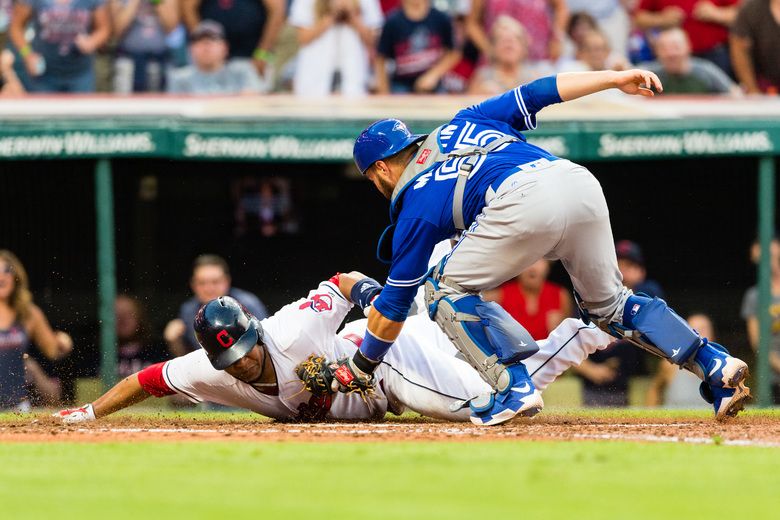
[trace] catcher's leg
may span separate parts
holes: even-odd
[[[453,411],[468,405],[471,409],[471,420],[476,425],[496,425],[509,420],[517,415],[532,416],[539,412],[543,406],[541,395],[536,389],[522,361],[539,350],[531,335],[495,302],[483,302],[477,294],[466,292],[458,285],[447,281],[439,272],[442,264],[438,265],[425,283],[425,295],[430,317],[437,323],[465,358],[491,387],[494,391],[455,404]]]
[[[748,366],[741,360],[731,357],[723,346],[710,343],[695,331],[662,300],[633,293],[622,285],[622,279],[618,268],[607,207],[598,181],[583,167],[575,167],[571,171],[560,197],[569,203],[569,224],[552,254],[560,258],[571,277],[584,320],[591,319],[602,329],[615,337],[628,340],[635,345],[691,371],[703,380],[704,393],[714,405],[717,418],[737,414],[749,397],[749,391],[744,385]],[[585,200],[588,204],[573,204],[574,200]]]

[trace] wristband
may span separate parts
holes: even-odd
[[[367,374],[373,374],[376,368],[379,364],[379,362],[375,362],[365,357],[365,355],[359,350],[357,350],[352,359],[354,366],[364,373]]]
[[[254,59],[270,63],[274,61],[274,54],[266,49],[258,48],[253,52],[252,56]]]
[[[32,49],[30,45],[26,43],[26,45],[19,49],[19,54],[23,57],[21,58],[25,58],[28,56],[32,53]]]
[[[374,367],[379,364],[391,347],[394,341],[387,341],[377,337],[367,330],[358,352],[366,361],[372,363]],[[359,368],[363,369],[358,365]]]
[[[350,292],[350,298],[353,303],[357,305],[363,310],[370,306],[374,300],[382,290],[383,286],[373,278],[367,277],[356,282],[353,286]]]

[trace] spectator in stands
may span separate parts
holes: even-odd
[[[261,92],[262,86],[260,79],[254,67],[245,60],[228,60],[228,49],[222,26],[217,22],[206,20],[199,24],[191,34],[189,47],[193,64],[171,72],[168,91],[172,93],[201,94],[244,94]]]
[[[640,29],[658,31],[675,27],[679,27],[688,35],[694,56],[711,61],[728,74],[732,74],[728,45],[728,28],[735,20],[740,0],[716,0],[712,3],[708,0],[640,0],[634,19],[635,23]]]
[[[731,57],[736,77],[746,93],[755,94],[762,92],[777,95],[780,91],[780,0],[746,0],[741,7],[731,31]]]
[[[708,408],[712,406],[702,399],[699,393],[700,379],[692,373],[663,359],[659,359],[656,373],[648,389],[646,400],[647,406],[658,406],[662,405],[666,408],[682,409]],[[709,316],[702,313],[694,313],[687,318],[688,324],[704,337],[712,341],[717,341],[714,326]]]
[[[87,93],[95,91],[94,52],[108,41],[111,33],[111,23],[108,9],[103,0],[73,0],[66,2],[52,2],[48,0],[19,0],[15,3],[10,28],[10,39],[23,59],[28,77],[28,89],[32,92],[72,92]],[[24,35],[29,21],[34,29],[34,38],[29,44]]]
[[[534,339],[542,339],[547,337],[552,330],[566,318],[572,316],[572,301],[568,291],[563,287],[547,280],[551,263],[547,260],[541,259],[522,272],[519,276],[503,284],[499,288],[483,292],[483,298],[497,302],[512,316],[527,329]]]
[[[285,0],[182,0],[182,17],[189,31],[194,32],[202,20],[212,20],[220,23],[224,29],[231,59],[244,59],[253,64],[263,81],[263,91],[269,90],[272,79],[272,66],[275,58],[274,51],[280,31],[284,25],[286,5]]]
[[[664,294],[663,290],[658,282],[647,278],[647,273],[645,265],[645,260],[640,246],[635,242],[628,240],[621,240],[616,243],[616,254],[624,285],[635,292],[641,292],[653,297],[663,298]]]
[[[179,0],[108,0],[117,41],[117,55],[114,65],[114,92],[128,94],[132,92],[160,92],[165,90],[164,81],[168,63],[169,53],[166,36],[179,25]]]
[[[508,15],[521,23],[529,36],[529,62],[541,61],[556,62],[562,53],[565,31],[568,23],[569,13],[565,0],[472,0],[471,10],[466,21],[466,30],[470,38],[483,54],[483,59],[488,60],[495,55],[495,51],[488,36],[491,32],[493,25],[500,15]]]
[[[709,61],[691,56],[691,50],[688,38],[684,31],[678,28],[671,28],[663,31],[656,37],[655,46],[657,61],[642,64],[643,67],[656,73],[662,81],[665,94],[729,94],[738,95],[740,91],[737,85],[719,68]]]
[[[454,48],[453,29],[450,18],[444,13],[432,7],[430,0],[403,0],[401,7],[389,15],[382,30],[378,45],[378,53],[375,59],[375,71],[377,86],[377,93],[429,93],[441,90],[441,78],[459,62],[461,54]],[[394,68],[390,76],[388,59],[394,61]]]
[[[0,0],[0,50],[6,49],[8,41],[8,31],[13,9],[13,0]]]
[[[31,344],[35,344],[45,356],[51,359],[60,359],[69,353],[73,346],[70,336],[64,332],[52,330],[46,317],[40,308],[33,303],[26,271],[17,257],[8,250],[0,250],[0,409],[13,409],[23,405],[26,398],[24,357]]]
[[[164,360],[168,357],[165,347],[159,343],[152,340],[145,311],[141,303],[137,298],[122,293],[115,300],[115,311],[117,342],[118,377],[122,379],[150,365]]]
[[[0,51],[0,97],[12,97],[24,94],[25,90],[16,73],[13,67],[15,59],[13,53],[8,49]]]
[[[369,51],[374,48],[377,32],[381,27],[383,19],[378,0],[293,0],[290,13],[289,23],[296,28],[300,49],[298,53],[293,82],[293,90],[296,95],[307,97],[321,97],[332,93],[337,73],[339,78],[340,92],[346,96],[364,96],[367,92],[369,73]]]
[[[164,330],[164,337],[170,352],[176,357],[195,350],[199,347],[193,328],[193,320],[200,307],[209,301],[220,296],[228,295],[236,299],[241,303],[255,316],[259,319],[265,318],[268,314],[264,305],[254,294],[231,286],[231,279],[227,262],[217,255],[205,254],[197,257],[193,264],[192,277],[190,283],[194,296],[183,303],[180,308],[179,317],[169,322]]]
[[[610,44],[608,39],[602,31],[597,29],[586,32],[580,39],[576,51],[576,60],[564,63],[559,69],[561,71],[585,71],[610,70],[623,70],[628,67],[628,63],[625,57],[611,52]],[[605,91],[598,94],[604,94],[613,95],[612,91]]]
[[[573,370],[583,378],[583,401],[586,406],[627,406],[629,402],[629,378],[644,372],[645,356],[641,350],[624,341],[616,341],[606,349],[593,354],[578,367]],[[616,243],[616,254],[624,285],[635,292],[641,292],[653,297],[663,297],[663,291],[658,283],[647,278],[644,256],[638,244],[628,240],[622,240]]]
[[[490,96],[498,94],[543,76],[553,73],[552,68],[527,63],[528,51],[528,36],[523,26],[513,18],[502,14],[495,22],[491,31],[491,47],[495,50],[490,63],[482,66],[475,73],[469,88],[469,93]]]
[[[631,22],[626,5],[631,2],[625,0],[565,0],[573,20],[576,15],[586,14],[593,20],[594,26],[589,30],[599,30],[606,36],[610,49],[625,60],[628,55],[628,41],[631,28]],[[569,28],[572,22],[570,20]]]
[[[774,238],[771,244],[770,252],[771,262],[771,301],[769,311],[771,322],[771,331],[769,360],[772,373],[772,389],[774,404],[780,404],[780,239]],[[741,315],[746,323],[748,339],[751,347],[755,352],[758,348],[760,335],[758,315],[759,311],[758,302],[758,286],[752,286],[744,294],[741,311]],[[758,263],[761,252],[759,243],[755,241],[751,248],[751,258],[754,263]]]

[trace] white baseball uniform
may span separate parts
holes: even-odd
[[[366,327],[366,320],[351,321],[338,335],[338,329],[352,306],[332,282],[323,282],[305,298],[293,302],[262,322],[265,343],[276,372],[279,391],[277,396],[266,395],[226,373],[213,368],[202,349],[167,362],[163,367],[163,380],[170,389],[185,396],[194,402],[208,401],[251,410],[266,416],[282,420],[293,420],[311,417],[326,419],[381,419],[387,411],[399,414],[408,409],[430,417],[456,421],[468,421],[468,409],[450,413],[449,407],[454,401],[466,399],[488,392],[490,388],[466,362],[456,357],[457,351],[436,324],[423,315],[409,317],[396,343],[375,373],[377,384],[375,395],[366,401],[356,394],[335,394],[329,403],[304,390],[295,370],[296,366],[313,354],[331,360],[353,355]],[[578,364],[592,352],[606,347],[614,339],[595,328],[574,319],[567,319],[553,331],[548,339],[539,341],[540,351],[525,362],[537,388],[543,389],[570,366]]]

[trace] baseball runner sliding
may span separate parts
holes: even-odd
[[[378,286],[375,281],[358,273],[341,274],[323,282],[305,298],[293,302],[260,322],[230,296],[213,300],[201,309],[196,318],[196,331],[203,348],[167,362],[151,366],[126,378],[94,402],[79,408],[61,411],[54,415],[67,423],[95,420],[152,396],[160,397],[177,393],[194,402],[206,401],[249,410],[280,420],[306,421],[340,419],[382,419],[387,411],[398,414],[408,409],[430,417],[454,421],[468,421],[467,409],[450,410],[451,403],[488,392],[490,388],[468,364],[456,357],[457,351],[437,326],[424,315],[412,316],[397,340],[398,347],[388,354],[375,372],[377,384],[375,390],[365,395],[358,393],[313,393],[306,388],[316,373],[329,370],[323,360],[355,355],[366,326],[366,319],[349,323],[340,333],[336,333],[353,304],[349,301],[363,284]],[[543,389],[570,366],[579,363],[594,351],[605,348],[613,339],[594,326],[587,326],[579,320],[567,319],[546,339],[539,342],[540,350],[526,361],[536,388]]]

